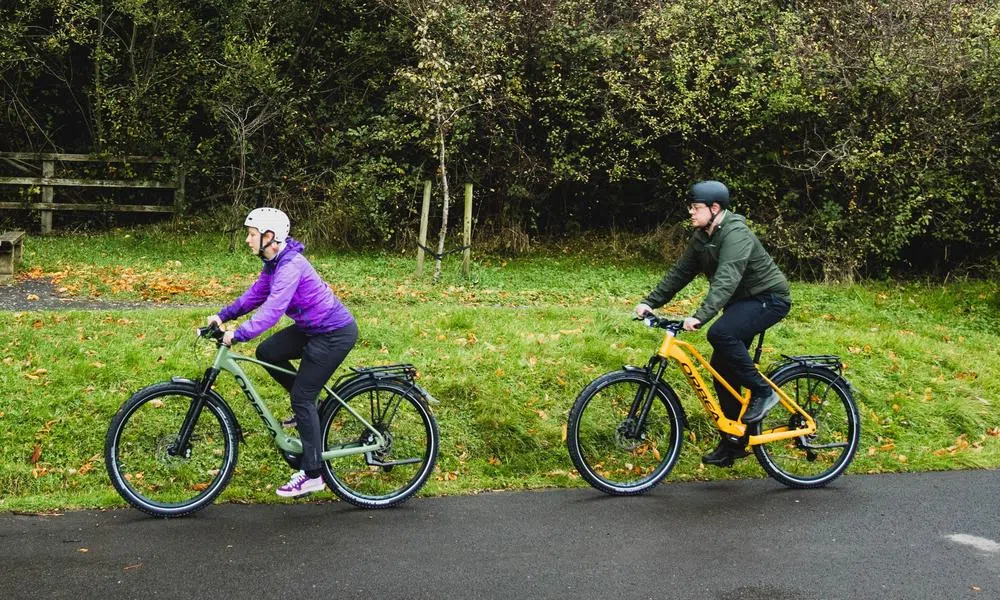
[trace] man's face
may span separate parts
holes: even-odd
[[[694,202],[689,205],[688,209],[692,225],[696,228],[702,228],[707,226],[710,222],[713,216],[712,212],[708,205],[700,202]]]

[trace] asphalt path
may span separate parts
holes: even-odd
[[[789,490],[770,480],[668,483],[641,497],[615,498],[587,489],[485,494],[473,496],[412,499],[399,508],[367,512],[340,502],[307,501],[272,506],[214,505],[193,516],[174,520],[152,519],[135,510],[74,511],[52,516],[0,514],[0,599],[215,598],[364,598],[368,599],[513,598],[631,598],[786,599],[915,599],[1000,598],[1000,470],[937,473],[845,476],[823,490]]]

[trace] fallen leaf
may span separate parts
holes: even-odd
[[[81,548],[77,551],[81,553],[85,553],[89,552],[89,550],[88,548]]]
[[[488,464],[492,465],[493,466],[499,466],[502,464],[500,460],[496,457],[495,456],[491,456],[488,460]]]
[[[39,300],[39,296],[35,294],[28,294],[25,298],[29,301],[35,301]]]
[[[31,460],[31,464],[36,464],[39,462],[42,450],[41,445],[39,444],[35,444],[33,454]]]

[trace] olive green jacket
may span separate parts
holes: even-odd
[[[705,231],[698,229],[692,236],[683,254],[676,265],[666,274],[643,302],[654,309],[668,302],[698,274],[702,273],[710,280],[709,292],[693,316],[703,323],[708,322],[723,308],[734,301],[753,296],[772,293],[791,301],[788,281],[755,235],[748,227],[743,216],[727,211],[722,220],[710,237]]]

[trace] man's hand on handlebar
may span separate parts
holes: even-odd
[[[688,317],[683,320],[683,329],[687,331],[694,331],[701,326],[701,321],[693,317]]]
[[[645,303],[640,303],[636,305],[634,310],[635,314],[638,319],[641,319],[648,315],[653,314],[653,309]]]

